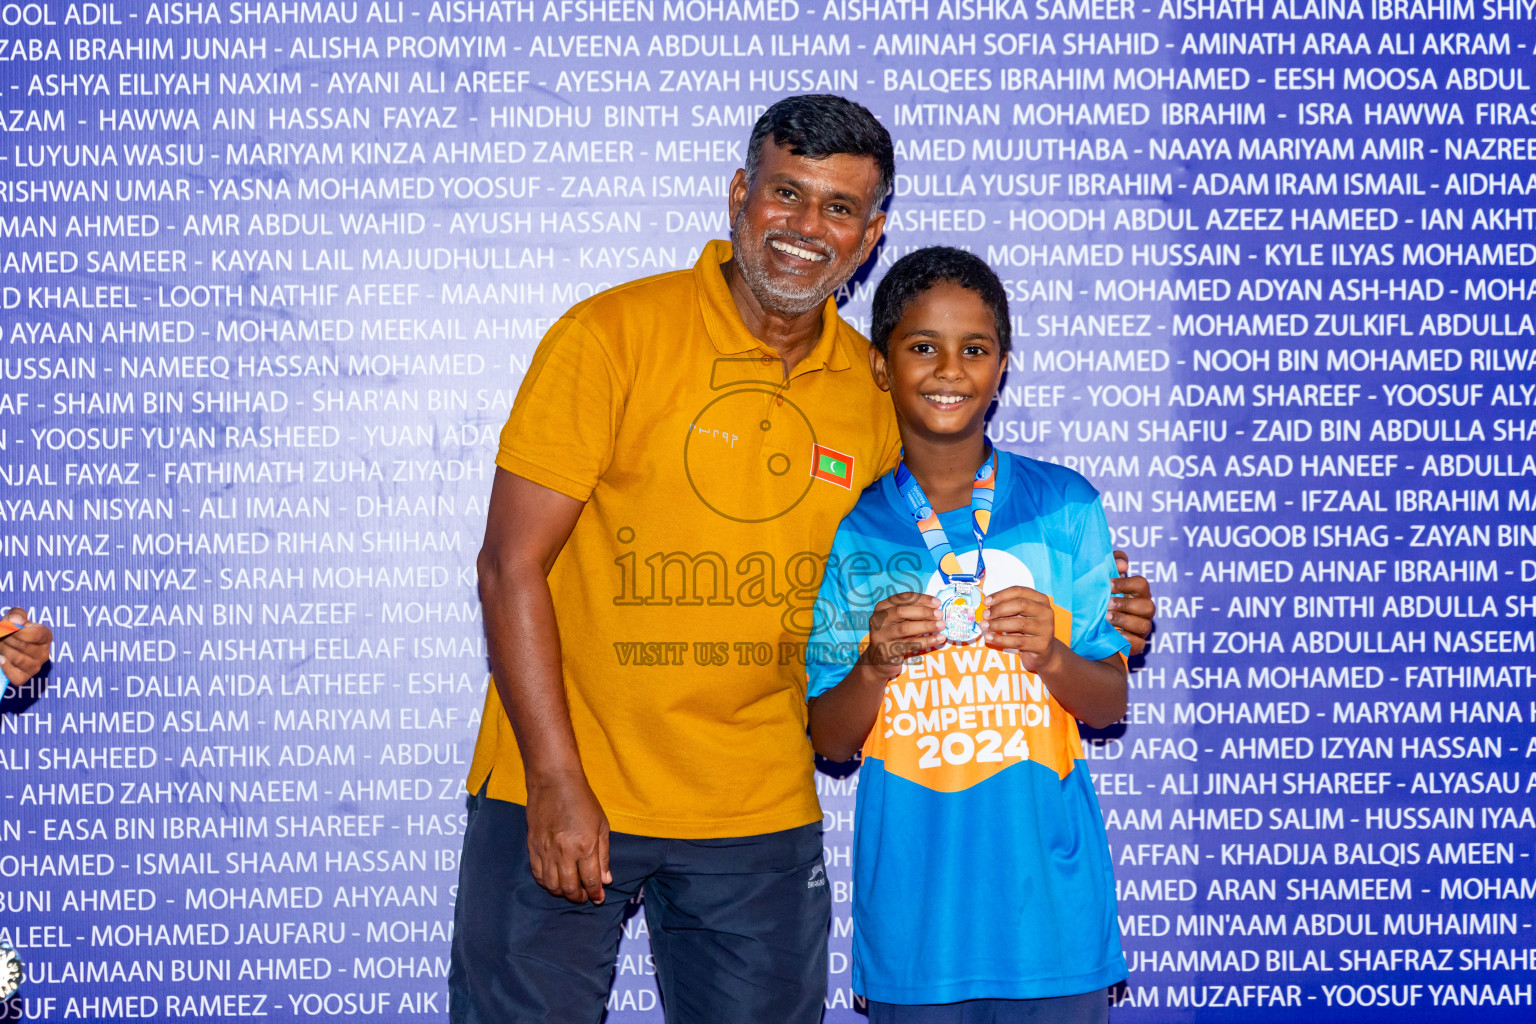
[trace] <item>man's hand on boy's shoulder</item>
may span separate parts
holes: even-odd
[[[876,605],[869,618],[869,644],[860,660],[883,673],[888,680],[900,675],[905,658],[936,647],[941,641],[942,620],[937,599],[929,595],[912,592],[904,592],[889,596]]]
[[[1142,654],[1152,627],[1156,609],[1149,582],[1142,575],[1128,576],[1129,558],[1125,552],[1116,550],[1114,556],[1119,574],[1112,582],[1107,620],[1130,642],[1132,656]]]

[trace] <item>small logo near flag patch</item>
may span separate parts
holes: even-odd
[[[853,457],[819,444],[813,444],[811,476],[816,479],[824,480],[851,490],[853,477]]]

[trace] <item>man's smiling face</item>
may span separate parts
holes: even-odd
[[[755,178],[749,182],[744,171],[738,171],[730,188],[733,257],[743,279],[764,311],[796,317],[820,306],[833,291],[853,275],[880,237],[885,215],[876,209],[880,175],[874,158],[839,153],[819,159],[797,156],[768,139],[763,142]]]

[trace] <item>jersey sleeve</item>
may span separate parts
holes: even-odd
[[[1117,653],[1128,655],[1129,643],[1107,620],[1111,580],[1117,573],[1107,521],[1099,497],[1090,491],[1091,497],[1076,507],[1077,539],[1073,561],[1074,581],[1072,591],[1072,634],[1071,649],[1082,657],[1092,660],[1101,660]]]
[[[861,642],[867,637],[869,608],[864,608],[862,620],[850,603],[849,570],[858,566],[850,564],[863,556],[855,550],[845,523],[836,533],[813,613],[813,628],[807,643],[806,658],[808,681],[807,698],[819,696],[842,682],[859,658]]]
[[[580,501],[587,501],[611,460],[628,390],[603,342],[577,320],[567,315],[552,326],[538,346],[502,432],[496,462],[500,468]]]

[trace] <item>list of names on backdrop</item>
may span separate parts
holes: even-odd
[[[1388,1006],[1405,1019],[1526,1019],[1533,1001],[1536,583],[1536,283],[1536,3],[1531,0],[524,0],[104,3],[0,2],[0,600],[28,604],[57,634],[53,669],[0,704],[0,927],[28,964],[21,1014],[31,1019],[442,1017],[467,765],[489,677],[474,570],[499,431],[540,336],[567,307],[612,284],[693,265],[707,239],[728,235],[726,190],[758,113],[784,94],[833,91],[865,103],[893,132],[899,171],[882,249],[838,298],[861,329],[882,270],[911,248],[942,241],[986,256],[1009,288],[1016,344],[989,433],[1001,447],[1074,466],[1101,490],[1114,534],[1159,596],[1158,631],[1132,676],[1131,713],[1087,745],[1113,852],[1130,977],[1121,1020],[1337,1019]],[[828,1022],[858,1022],[848,976],[854,775],[819,774],[834,911]],[[724,599],[761,580],[696,570],[701,553],[642,551],[658,603]],[[660,1021],[642,913],[634,915],[616,965],[610,1020]],[[914,727],[942,736],[997,683],[983,674],[911,694]]]

